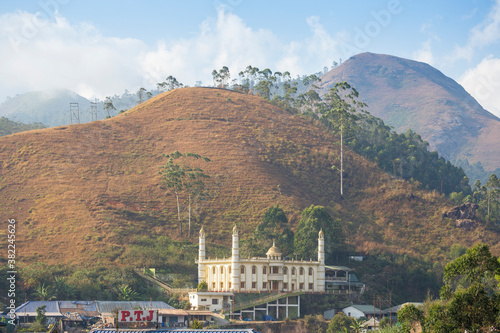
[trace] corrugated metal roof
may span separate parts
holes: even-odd
[[[97,312],[97,308],[95,302],[96,301],[59,301],[59,308],[62,309],[80,309],[87,312]]]
[[[102,314],[109,314],[117,309],[122,310],[136,310],[141,309],[148,310],[169,309],[173,309],[175,308],[164,302],[160,301],[96,301],[98,313],[99,312]]]
[[[382,311],[383,314],[390,313],[397,313],[403,306],[408,305],[415,305],[416,307],[421,306],[423,306],[423,303],[419,302],[407,302],[390,308],[388,308]]]
[[[62,316],[59,306],[58,301],[29,301],[17,307],[15,311],[17,316],[26,316],[24,315],[33,316],[37,316],[36,309],[41,306],[46,306],[45,311],[46,311],[45,315],[49,317],[53,317]]]
[[[230,332],[239,333],[258,333],[250,328],[244,328],[222,329],[201,329],[197,330],[186,328],[170,328],[172,329],[150,330],[130,330],[120,329],[120,332],[135,333],[153,333],[172,332],[195,333],[232,333]],[[90,333],[115,333],[117,329],[113,329],[101,330],[97,329],[89,332]]]
[[[380,311],[381,310],[371,305],[351,305],[350,307],[352,307],[366,314],[373,314],[375,311],[375,314],[378,314]],[[348,308],[348,307],[344,308],[344,309]]]

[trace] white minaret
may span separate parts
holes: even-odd
[[[318,236],[318,259],[319,263],[318,270],[317,285],[318,291],[323,292],[325,291],[325,263],[324,242],[324,234],[322,230],[323,229],[321,229]]]
[[[232,239],[232,247],[231,270],[231,291],[238,291],[240,287],[240,274],[239,251],[239,242],[238,229],[235,223],[233,230]]]
[[[206,280],[205,273],[205,265],[203,262],[205,258],[206,260],[205,245],[205,233],[203,227],[200,229],[199,236],[199,248],[198,269],[198,282],[199,284],[202,280],[203,281],[209,282]]]

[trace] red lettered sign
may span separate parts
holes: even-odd
[[[120,310],[118,314],[118,321],[121,322],[157,322],[157,311],[155,310]]]

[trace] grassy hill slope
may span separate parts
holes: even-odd
[[[371,114],[384,120],[386,124],[393,126],[398,133],[404,132],[409,128],[420,134],[424,140],[429,142],[432,150],[436,149],[440,154],[448,159],[467,159],[470,164],[481,162],[485,170],[491,172],[500,167],[500,119],[482,108],[476,100],[471,96],[456,82],[428,64],[382,54],[362,53],[351,58],[322,77],[321,92],[325,92],[337,82],[346,81],[353,85],[360,93],[360,99],[368,104],[368,110]]]
[[[106,264],[125,266],[165,265],[163,257],[138,251],[138,246],[146,241],[154,243],[162,237],[194,243],[189,249],[196,251],[197,231],[204,224],[208,239],[208,255],[220,245],[229,246],[232,227],[235,222],[239,227],[243,239],[260,222],[267,208],[277,203],[286,211],[294,229],[298,223],[301,211],[312,204],[326,206],[334,216],[340,217],[353,251],[375,254],[404,255],[429,262],[445,260],[451,246],[456,243],[468,246],[482,240],[493,246],[493,253],[500,254],[499,236],[480,226],[472,232],[463,231],[441,217],[449,203],[436,192],[426,192],[413,185],[390,177],[372,163],[349,151],[345,153],[346,176],[344,200],[339,197],[339,176],[330,167],[332,163],[338,164],[339,149],[338,140],[315,123],[299,116],[287,113],[258,97],[220,89],[184,88],[162,94],[116,117],[91,123],[24,132],[0,138],[0,213],[3,220],[14,217],[17,221],[17,254],[19,263],[41,262],[70,265],[79,263]],[[179,236],[174,195],[162,188],[159,167],[167,161],[161,154],[176,151],[197,153],[210,158],[212,162],[196,162],[211,178],[206,182],[211,192],[208,200],[194,203],[194,216],[191,237]],[[182,197],[183,218],[186,222],[186,198]],[[6,249],[6,237],[1,237],[1,246]],[[165,248],[159,250],[167,258],[169,250]],[[193,258],[186,254],[185,260],[191,264]]]

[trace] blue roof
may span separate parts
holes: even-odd
[[[153,333],[172,332],[193,333],[252,333],[259,333],[250,328],[244,328],[222,329],[198,329],[198,330],[186,328],[170,328],[172,329],[150,330],[134,330],[120,329],[120,332],[133,333]],[[89,332],[90,333],[116,333],[116,329],[110,329],[104,330],[100,329],[96,329]]]
[[[97,312],[96,302],[92,301],[59,301],[59,308],[62,309],[80,309],[87,312]]]
[[[149,309],[153,310],[164,309],[175,309],[175,308],[162,301],[96,301],[98,312],[102,313],[111,313],[117,309],[124,310]]]
[[[62,316],[59,306],[58,301],[29,301],[17,307],[15,311],[17,316],[24,316],[25,314],[31,316],[36,316],[36,309],[41,306],[46,306],[45,310],[46,312],[46,316]]]

